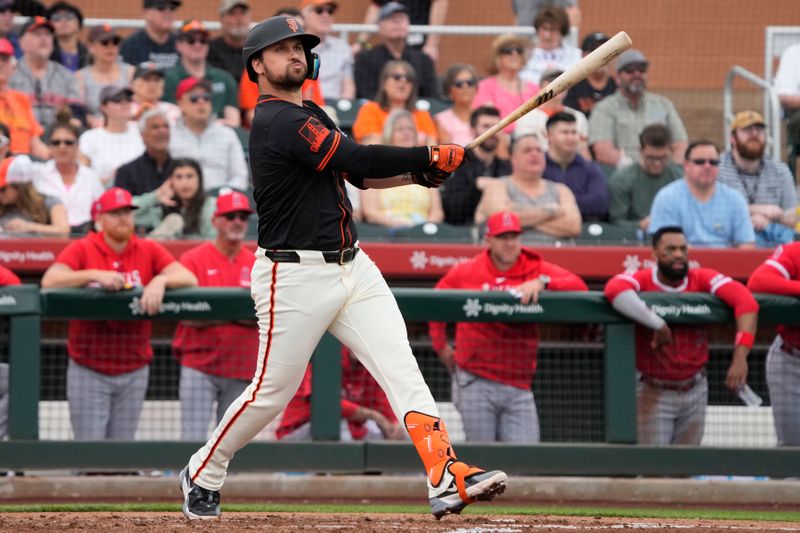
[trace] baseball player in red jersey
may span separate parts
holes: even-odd
[[[777,328],[778,333],[768,352],[766,363],[766,377],[778,443],[782,446],[800,446],[800,327],[782,325]],[[777,247],[772,256],[753,272],[748,281],[748,288],[754,292],[769,293],[796,297],[800,296],[800,243],[790,243]]]
[[[7,435],[9,394],[9,365],[4,362],[0,364],[0,440],[4,439]],[[20,285],[20,279],[10,270],[0,264],[0,286],[16,285]]]
[[[539,334],[537,325],[532,323],[464,322],[456,324],[455,348],[447,342],[445,322],[431,322],[430,329],[433,346],[443,363],[452,374],[452,398],[462,417],[466,441],[496,441],[520,443],[538,443],[540,439],[538,415],[531,386],[535,372]],[[538,253],[521,245],[522,230],[519,217],[511,211],[494,213],[487,221],[486,242],[487,250],[470,260],[454,266],[436,285],[436,289],[466,289],[490,291],[509,291],[519,295],[522,304],[536,303],[542,290],[585,291],[588,287],[578,276],[562,268],[542,260]]]
[[[747,357],[753,344],[756,329],[758,304],[745,286],[725,275],[708,268],[689,269],[688,245],[681,227],[666,226],[660,229],[653,235],[653,247],[657,266],[651,269],[643,269],[631,274],[619,274],[607,282],[604,294],[618,312],[636,322],[636,363],[639,379],[637,386],[638,443],[656,445],[681,444],[699,445],[703,435],[708,392],[705,366],[709,358],[706,326],[681,325],[670,328],[662,318],[650,309],[637,294],[641,292],[689,293],[702,292],[713,294],[733,308],[737,328],[732,359],[726,378],[727,388],[734,389],[745,384],[748,371]]]
[[[342,418],[340,440],[345,441],[372,439],[398,439],[404,437],[405,432],[397,420],[385,394],[369,372],[360,364],[351,351],[343,347],[341,354],[342,374],[342,395],[340,403]],[[276,436],[279,440],[294,441],[311,440],[310,424],[311,414],[312,372],[310,364],[297,392],[286,407],[279,426],[276,431]]]
[[[69,322],[67,351],[70,358],[67,373],[67,396],[74,435],[77,440],[133,439],[147,388],[149,364],[153,356],[150,340],[151,324],[148,320],[115,321],[107,320],[73,320]],[[113,292],[143,286],[138,311],[149,316],[158,313],[166,289],[195,286],[197,279],[173,258],[161,244],[134,236],[133,202],[130,193],[120,188],[111,188],[92,204],[92,215],[99,230],[69,244],[59,255],[42,277],[42,288],[91,287]]]
[[[258,333],[255,322],[208,321],[182,321],[177,327],[173,343],[173,352],[181,366],[179,395],[181,403],[181,433],[184,440],[202,441],[208,438],[208,430],[214,404],[216,403],[215,423],[219,423],[231,402],[241,394],[249,383],[255,370],[258,345]],[[216,239],[192,249],[182,255],[180,262],[196,276],[201,287],[238,287],[250,290],[251,269],[255,259],[253,252],[243,246],[249,218],[254,211],[250,208],[248,198],[240,192],[228,191],[217,196],[215,211],[211,222],[217,231]]]
[[[407,429],[428,473],[429,499],[434,517],[458,512],[475,500],[490,500],[505,489],[507,474],[497,471],[486,472],[457,460],[444,424],[410,348],[402,315],[392,294],[374,263],[358,247],[357,229],[352,222],[352,208],[345,191],[345,179],[359,188],[386,188],[415,183],[437,188],[463,162],[464,149],[455,145],[405,148],[375,145],[361,146],[344,135],[319,106],[300,97],[303,79],[316,76],[320,59],[310,50],[320,42],[318,37],[305,33],[296,18],[278,16],[263,21],[250,30],[242,52],[249,78],[259,84],[260,93],[249,141],[251,171],[259,220],[258,248],[252,274],[252,288],[261,340],[255,377],[244,393],[233,402],[207,444],[195,453],[180,475],[185,515],[190,518],[215,518],[220,515],[219,495],[231,457],[283,410],[299,386],[311,354],[326,330],[350,348],[385,391],[395,413]]]

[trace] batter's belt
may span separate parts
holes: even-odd
[[[336,263],[342,265],[351,262],[360,250],[358,247],[351,247],[340,250],[334,251],[318,251],[326,263]],[[301,257],[297,252],[289,250],[275,251],[265,250],[264,254],[267,258],[276,263],[282,262],[301,263]]]
[[[640,377],[640,381],[649,385],[666,390],[681,392],[685,392],[690,390],[704,379],[707,373],[705,367],[696,374],[687,380],[676,381],[659,379],[650,377],[643,374]]]

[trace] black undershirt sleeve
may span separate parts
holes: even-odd
[[[404,148],[380,145],[362,145],[358,144],[348,137],[342,136],[339,147],[333,155],[328,166],[334,170],[347,173],[349,181],[357,187],[363,188],[363,179],[376,179],[387,178],[410,172],[424,172],[430,170],[429,161],[429,151],[427,147]]]

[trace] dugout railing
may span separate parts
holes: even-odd
[[[603,329],[603,390],[604,443],[550,443],[534,446],[458,443],[457,452],[468,461],[524,474],[559,475],[751,475],[781,477],[800,475],[800,448],[654,447],[636,445],[634,326],[616,313],[599,293],[545,293],[537,305],[522,306],[508,294],[498,293],[417,289],[394,289],[406,321],[471,321],[536,322],[544,324],[600,324]],[[171,441],[96,442],[39,440],[40,341],[39,320],[68,319],[143,319],[137,308],[138,291],[110,294],[95,290],[70,289],[38,291],[34,286],[0,288],[0,313],[9,319],[8,347],[11,366],[10,441],[0,443],[0,470],[51,469],[179,469],[199,443]],[[316,441],[304,443],[254,442],[240,451],[231,466],[233,471],[271,470],[278,471],[375,472],[417,471],[419,461],[410,442],[339,443],[339,376],[341,372],[338,343],[326,336],[315,353],[312,405],[312,431]],[[168,320],[252,319],[252,301],[246,292],[233,289],[193,289],[168,292],[160,317]],[[729,308],[710,295],[681,295],[645,294],[644,298],[672,323],[715,324],[733,321]],[[795,298],[760,295],[760,325],[800,324],[800,306]]]

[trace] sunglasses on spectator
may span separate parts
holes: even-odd
[[[648,66],[645,64],[632,64],[620,69],[627,74],[631,74],[635,72],[646,73]]]
[[[689,160],[694,164],[698,166],[702,166],[707,163],[712,166],[715,167],[720,164],[720,160],[718,159],[696,158],[694,158]]]
[[[510,46],[506,47],[503,47],[498,50],[501,55],[510,55],[512,54],[523,55],[525,51],[523,47],[519,46]]]
[[[119,46],[121,42],[121,37],[115,36],[110,38],[109,38],[98,41],[101,45],[106,47],[111,46]]]
[[[336,10],[336,7],[332,5],[328,5],[326,6],[318,6],[314,7],[313,11],[318,15],[322,15],[322,14],[326,13],[329,15],[333,15]]]
[[[121,94],[115,95],[107,99],[106,102],[121,103],[127,103],[132,102],[132,96],[125,93]]]
[[[233,212],[227,213],[223,215],[226,220],[231,221],[237,220],[242,221],[247,221],[250,214],[247,212],[241,211],[243,212]]]
[[[190,102],[195,103],[199,102],[200,101],[210,101],[211,99],[211,94],[209,93],[204,93],[200,94],[194,94],[189,96],[189,98]]]
[[[198,44],[204,45],[208,44],[208,39],[204,37],[200,37],[196,38],[192,37],[193,38],[188,38],[184,40],[188,45],[194,45],[200,43]]]
[[[66,146],[73,146],[76,144],[76,140],[72,139],[51,139],[50,144],[54,146],[61,146],[62,144]]]
[[[171,11],[173,12],[177,10],[177,6],[173,4],[163,4],[153,7],[158,11]]]
[[[399,73],[393,73],[389,75],[390,78],[396,81],[403,81],[414,82],[415,80],[413,76],[407,74]]]
[[[474,78],[469,78],[471,79],[461,80],[456,80],[453,82],[453,86],[459,88],[472,87],[476,86],[477,82],[478,81]]]
[[[49,20],[52,22],[64,21],[75,20],[78,18],[75,13],[71,12],[60,12],[54,14],[49,17]]]

